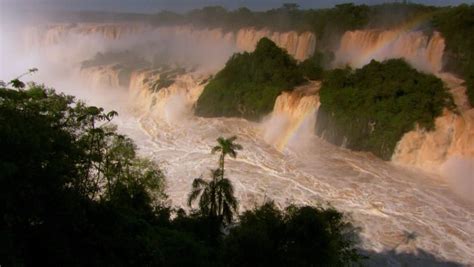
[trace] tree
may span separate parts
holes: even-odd
[[[299,68],[300,68],[302,73],[307,79],[312,80],[322,80],[324,75],[324,69],[327,68],[334,59],[334,53],[327,51],[322,52],[318,51],[314,51],[316,52],[309,58],[299,64]]]
[[[269,39],[264,37],[258,41],[255,51],[251,53],[246,52],[235,54],[228,60],[224,68],[215,75],[205,87],[196,104],[195,114],[199,116],[208,117],[240,117],[252,120],[258,121],[265,115],[272,111],[276,98],[284,91],[291,91],[296,86],[306,82],[295,59]]]
[[[345,220],[343,214],[331,208],[325,208],[305,206],[299,207],[291,206],[284,210],[280,210],[273,202],[268,202],[252,210],[246,211],[240,216],[239,224],[232,228],[224,241],[224,248],[223,256],[227,261],[227,266],[354,266],[361,258],[355,247],[358,241],[356,237],[357,229]]]
[[[121,135],[109,123],[115,112],[104,113],[101,108],[88,106],[74,98],[32,83],[27,86],[16,78],[16,82],[7,83],[17,89],[0,88],[0,148],[0,215],[0,257],[5,265],[33,265],[36,261],[49,265],[64,265],[68,266],[83,265],[123,264],[154,265],[161,256],[146,238],[156,234],[156,228],[151,227],[158,201],[164,199],[164,176],[158,167],[149,161],[138,158],[132,141]],[[108,249],[106,253],[101,253],[104,247]]]
[[[349,69],[338,69],[327,72],[319,94],[321,103],[317,117],[316,133],[335,145],[343,145],[354,150],[371,152],[385,160],[390,160],[397,143],[405,133],[410,131],[418,125],[428,130],[434,129],[435,118],[441,115],[444,108],[454,108],[452,98],[440,79],[432,75],[419,72],[401,59],[393,59],[382,62],[372,61],[360,69],[353,71]]]
[[[444,70],[458,74],[466,80],[467,94],[470,103],[474,108],[474,52],[472,48],[474,45],[474,5],[461,4],[460,6],[446,8],[439,11],[433,16],[432,22],[435,29],[441,32],[446,42],[445,63]]]
[[[228,155],[232,157],[232,158],[236,158],[237,154],[237,150],[241,150],[242,146],[239,144],[234,143],[234,141],[238,138],[235,136],[233,136],[229,138],[220,137],[217,139],[218,145],[212,148],[211,153],[213,153],[220,152],[219,163],[219,167],[221,170],[221,176],[223,179],[224,175],[224,166],[225,156]]]
[[[312,265],[341,266],[334,259],[345,260],[352,255],[351,245],[340,234],[344,227],[337,215],[321,216],[321,212],[284,213],[270,205],[243,214],[239,223],[230,229],[230,235],[221,235],[220,227],[231,222],[237,211],[237,201],[231,181],[222,175],[226,155],[235,156],[241,146],[234,143],[236,138],[221,138],[215,152],[220,152],[219,167],[211,172],[211,180],[195,179],[189,199],[189,204],[198,199],[201,212],[188,215],[183,211],[175,211],[159,200],[165,200],[163,173],[152,161],[139,158],[132,140],[118,133],[110,121],[117,114],[113,112],[106,113],[99,107],[88,106],[74,98],[34,84],[22,84],[26,86],[14,89],[0,88],[0,196],[0,256],[3,264],[10,266],[29,266],[39,263],[55,266],[100,266],[104,265],[173,266],[236,266],[257,265],[261,266],[300,265],[307,263]],[[313,244],[323,244],[317,247],[305,248]]]
[[[242,146],[233,142],[237,139],[236,135],[229,138],[220,137],[217,139],[218,145],[212,148],[211,152],[213,153],[220,152],[219,161],[219,168],[211,171],[211,181],[205,181],[202,177],[194,179],[192,186],[192,190],[188,198],[188,204],[191,208],[193,202],[199,197],[199,207],[202,214],[212,218],[216,218],[220,226],[224,222],[231,223],[234,214],[237,210],[237,201],[234,195],[234,190],[231,181],[224,177],[224,164],[226,155],[229,155],[234,158],[237,156],[237,150],[241,150]]]
[[[238,202],[234,195],[234,191],[232,183],[227,179],[222,177],[221,169],[211,170],[212,181],[205,181],[202,177],[194,179],[192,186],[192,190],[188,198],[188,204],[191,208],[193,202],[199,197],[199,207],[202,214],[212,219],[218,220],[217,221],[220,226],[223,222],[230,224],[232,221],[234,215],[237,211]]]
[[[298,10],[299,6],[297,3],[285,3],[282,5],[282,9],[290,11],[294,11]]]

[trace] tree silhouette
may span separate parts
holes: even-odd
[[[232,158],[236,158],[237,154],[237,150],[241,150],[242,146],[239,144],[234,143],[234,141],[238,138],[235,136],[233,136],[229,138],[220,137],[217,139],[218,145],[214,146],[211,151],[213,154],[220,151],[219,166],[221,170],[221,176],[223,179],[224,175],[224,164],[226,155],[228,155],[232,157]]]
[[[199,208],[202,214],[218,221],[220,226],[223,222],[230,224],[232,221],[234,214],[237,210],[238,202],[234,195],[234,191],[232,183],[227,179],[222,177],[220,168],[211,171],[212,178],[211,181],[205,181],[202,177],[194,179],[192,186],[192,190],[188,197],[188,204],[191,208],[193,202],[199,197]]]
[[[199,207],[201,214],[207,216],[212,219],[216,219],[221,226],[223,222],[230,224],[237,209],[238,203],[234,195],[234,190],[231,181],[224,177],[225,159],[226,155],[229,155],[234,158],[237,156],[237,150],[241,150],[242,146],[233,142],[237,139],[236,135],[229,138],[219,137],[217,140],[217,145],[212,148],[211,153],[215,153],[220,152],[219,161],[219,168],[211,171],[211,181],[206,181],[201,177],[194,179],[191,192],[188,197],[188,204],[191,208],[193,202],[199,197]]]

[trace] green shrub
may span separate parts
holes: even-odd
[[[272,203],[267,203],[252,210],[244,212],[240,217],[240,223],[233,227],[224,241],[224,258],[227,266],[352,266],[361,259],[355,248],[357,241],[356,229],[348,222],[343,214],[331,208],[327,209],[307,206],[299,207],[291,206],[282,211]]]
[[[334,58],[334,54],[331,52],[324,52],[316,51],[313,56],[312,56],[299,64],[300,69],[305,78],[312,80],[321,80],[323,77],[325,68],[332,62]]]
[[[280,93],[285,90],[292,90],[293,87],[304,82],[301,72],[297,65],[296,61],[283,50],[275,45],[272,41],[266,38],[262,38],[258,43],[256,49],[253,53],[248,53],[234,54],[226,64],[225,68],[218,73],[214,77],[205,88],[197,102],[196,111],[196,115],[206,117],[216,117],[220,116],[229,117],[241,117],[252,120],[257,120],[272,110],[275,100]]]

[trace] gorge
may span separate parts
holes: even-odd
[[[266,37],[300,62],[311,57],[318,48],[318,35],[309,31],[279,31],[249,27],[233,31],[184,25],[155,27],[144,23],[63,23],[27,27],[21,33],[21,47],[15,47],[16,63],[8,70],[2,69],[1,77],[11,77],[32,64],[41,70],[35,79],[107,108],[116,110],[122,115],[117,122],[120,131],[135,139],[141,153],[162,164],[169,178],[167,192],[174,205],[185,206],[192,178],[207,172],[207,167],[214,163],[207,146],[219,135],[230,136],[236,134],[245,151],[227,163],[243,210],[271,198],[280,206],[290,203],[307,204],[330,204],[350,214],[356,225],[362,227],[362,248],[379,252],[393,249],[402,252],[415,252],[422,249],[448,260],[456,260],[468,265],[474,263],[473,240],[474,200],[466,187],[473,187],[474,159],[474,109],[469,103],[462,79],[443,70],[445,40],[440,32],[427,33],[416,29],[361,29],[345,32],[333,50],[335,57],[331,67],[362,67],[371,61],[402,58],[418,70],[439,77],[452,95],[456,106],[454,110],[445,109],[440,117],[435,118],[435,129],[429,131],[416,127],[401,138],[390,161],[384,161],[369,153],[352,151],[332,145],[315,134],[321,81],[311,81],[277,96],[272,111],[260,121],[250,121],[240,118],[204,118],[193,115],[196,104],[204,89],[235,52],[252,52],[261,38]],[[416,245],[403,243],[403,232],[417,232]]]

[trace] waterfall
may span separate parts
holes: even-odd
[[[255,49],[256,45],[261,38],[266,37],[272,40],[277,45],[282,48],[287,50],[288,53],[300,61],[304,60],[311,56],[314,52],[316,44],[316,38],[314,34],[309,32],[305,32],[300,34],[294,31],[284,32],[273,32],[269,30],[259,30],[252,28],[244,28],[246,29],[241,29],[237,32],[236,41],[237,47],[241,50],[248,51],[252,51]]]
[[[196,28],[191,26],[174,26],[153,28],[144,24],[105,24],[82,23],[78,24],[56,24],[43,26],[29,27],[24,32],[24,41],[28,49],[54,45],[74,35],[87,36],[95,36],[110,40],[114,40],[123,39],[130,36],[137,36],[142,35],[146,38],[151,34],[158,32],[168,37],[175,36],[190,38],[198,42],[217,42],[231,45],[238,51],[253,51],[257,43],[261,38],[265,37],[269,38],[295,58],[301,61],[311,56],[314,52],[316,44],[316,36],[310,32],[298,33],[295,31],[283,32],[279,32],[263,29],[259,30],[252,28],[245,28],[241,29],[236,32],[226,32],[219,28],[209,29]]]
[[[462,85],[463,81],[447,73],[442,73],[443,61],[442,61],[445,45],[445,41],[439,32],[434,32],[429,36],[420,31],[386,30],[360,30],[347,32],[342,36],[340,46],[336,53],[335,66],[349,65],[358,68],[367,64],[373,59],[380,61],[392,58],[402,58],[421,71],[434,74],[441,78],[451,93],[456,104],[459,113],[445,110],[443,115],[435,119],[435,130],[427,131],[418,127],[404,135],[398,143],[392,158],[394,162],[423,168],[427,170],[438,170],[445,162],[454,157],[459,157],[474,160],[474,109],[470,109],[465,92],[466,88]]]
[[[436,119],[436,127],[434,131],[428,132],[418,128],[404,135],[398,144],[393,157],[394,162],[431,169],[435,166],[440,166],[453,157],[474,158],[473,139],[473,130],[474,118],[465,94],[465,88],[460,80],[451,75],[442,72],[442,60],[445,43],[440,33],[435,32],[429,36],[419,31],[381,30],[361,30],[346,32],[342,37],[335,61],[336,66],[348,64],[354,67],[361,67],[373,59],[380,60],[402,57],[419,70],[436,74],[448,85],[457,105],[459,113],[445,111],[441,117]],[[81,39],[84,45],[92,37],[111,41],[135,39],[146,36],[147,40],[160,37],[159,41],[175,40],[169,44],[176,46],[184,46],[179,51],[193,48],[198,44],[206,50],[210,45],[218,43],[225,44],[221,54],[229,53],[227,47],[233,47],[234,51],[252,51],[260,38],[268,37],[299,60],[303,60],[314,53],[316,38],[313,33],[281,32],[274,32],[267,29],[243,28],[235,32],[226,32],[219,28],[209,29],[199,29],[189,26],[177,26],[154,28],[141,24],[106,24],[80,23],[30,27],[25,32],[25,45],[35,47],[48,47],[48,51],[62,50],[57,53],[46,53],[52,57],[59,55],[68,55],[71,59],[84,58],[88,51],[75,54],[62,52],[71,44],[76,45],[76,40]],[[200,84],[205,77],[196,73],[180,75],[170,86],[156,90],[153,86],[160,80],[160,70],[146,69],[125,70],[123,66],[111,64],[81,69],[81,75],[93,88],[129,88],[129,93],[136,102],[135,108],[145,112],[150,112],[170,122],[191,116],[194,105],[205,86]],[[315,124],[315,114],[319,105],[318,91],[320,84],[312,85],[282,93],[276,100],[273,111],[262,124],[262,132],[264,140],[281,150],[289,143],[302,138],[301,133],[314,130],[306,125]],[[190,60],[189,55],[183,54],[181,60]],[[62,57],[55,62],[65,61]],[[214,58],[217,49],[212,50]]]
[[[355,31],[348,31],[342,36],[339,48],[336,52],[335,66],[349,65],[352,67],[359,68],[367,64],[372,60],[381,61],[392,58],[403,58],[416,68],[421,71],[432,73],[439,73],[442,69],[442,61],[445,43],[440,33],[435,32],[430,36],[426,35],[422,32],[418,31],[383,30],[359,30]]]
[[[111,65],[107,65],[105,66],[100,66],[96,67],[84,68],[80,70],[80,74],[82,78],[86,83],[89,86],[94,89],[101,88],[120,88],[121,86],[119,76],[119,72],[120,70]]]
[[[174,83],[168,87],[157,90],[153,88],[153,84],[160,80],[160,73],[155,70],[142,70],[133,72],[130,80],[129,93],[133,101],[134,109],[141,114],[149,113],[158,118],[164,119],[168,124],[178,123],[184,119],[189,118],[192,114],[193,107],[204,89],[207,76],[195,73],[191,73],[179,75]]]
[[[319,98],[318,94],[321,84],[320,82],[313,82],[308,85],[298,87],[290,92],[284,92],[277,97],[273,110],[269,117],[263,121],[263,137],[266,142],[272,144],[279,150],[283,150],[288,143],[302,143],[306,141],[306,137],[314,135],[314,125],[316,117],[316,112],[319,106]]]
[[[409,132],[404,135],[397,145],[392,160],[399,163],[417,166],[430,170],[437,170],[452,158],[460,158],[465,159],[474,169],[474,108],[470,107],[465,93],[466,89],[463,85],[463,81],[456,78],[449,74],[444,73],[439,75],[443,80],[453,96],[457,108],[457,112],[444,110],[443,115],[435,119],[435,129],[432,131],[427,131],[418,127],[414,130]]]

